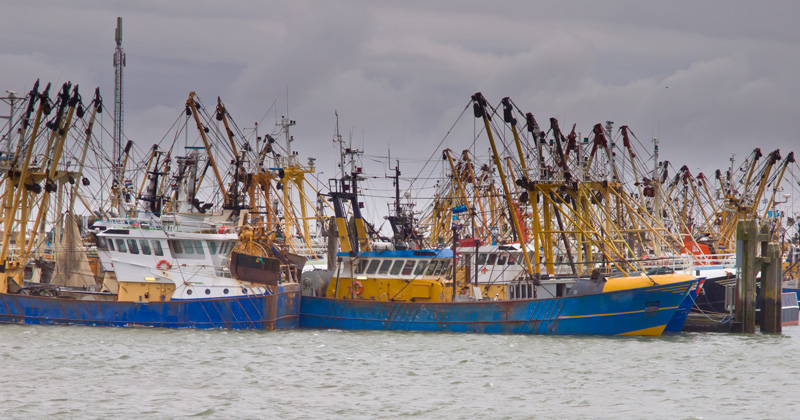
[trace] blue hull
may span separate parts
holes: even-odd
[[[693,288],[686,297],[666,327],[663,333],[680,333],[687,319],[689,314],[694,306],[698,293],[698,288]]]
[[[166,302],[124,302],[84,300],[9,294],[0,294],[0,324],[71,325],[130,327],[219,329],[250,329],[265,330],[298,328],[300,292],[294,291],[267,295],[198,300],[174,300]]]
[[[304,296],[300,305],[300,328],[312,328],[358,330],[395,330],[486,333],[541,334],[660,335],[697,282],[693,280],[673,284],[583,296],[532,300],[430,303],[384,302],[345,300]]]

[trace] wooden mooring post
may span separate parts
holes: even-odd
[[[761,290],[759,302],[761,310],[760,317],[760,331],[763,333],[771,333],[778,334],[782,333],[782,288],[781,281],[782,277],[781,250],[779,243],[762,243],[762,250],[761,279]]]
[[[760,328],[762,333],[781,333],[781,263],[780,246],[775,243],[769,243],[769,234],[765,226],[759,233],[758,223],[754,220],[744,220],[737,223],[737,265],[739,273],[735,296],[734,331],[755,334],[756,314],[756,274],[761,271],[760,315]]]

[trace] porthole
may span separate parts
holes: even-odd
[[[186,291],[187,295],[192,295],[193,291],[190,289]]]
[[[228,293],[229,295],[229,288],[228,290],[227,288],[223,290],[223,293],[227,295]]]
[[[242,293],[246,295],[248,292],[246,288],[242,287]]]
[[[206,295],[210,295],[211,293],[210,289],[205,289],[205,293]]]

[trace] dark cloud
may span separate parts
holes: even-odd
[[[221,96],[241,127],[251,127],[273,106],[264,124],[268,127],[287,109],[296,121],[295,146],[301,153],[317,157],[319,166],[332,174],[334,110],[338,110],[344,135],[373,155],[384,155],[390,148],[396,156],[430,157],[474,92],[482,91],[494,104],[506,95],[544,122],[553,115],[566,127],[576,123],[579,131],[587,134],[595,123],[610,120],[630,126],[648,148],[650,137],[661,137],[662,158],[707,171],[727,165],[731,154],[743,157],[758,145],[766,150],[796,148],[794,124],[800,105],[795,69],[800,68],[800,31],[794,21],[800,14],[800,4],[792,1],[757,3],[742,1],[664,2],[658,4],[626,1],[533,2],[410,2],[379,4],[357,1],[330,2],[196,1],[101,2],[97,1],[60,2],[40,0],[4,6],[7,18],[0,29],[3,89],[27,90],[36,78],[55,81],[73,80],[87,87],[100,86],[110,104],[113,93],[113,33],[117,15],[125,18],[126,82],[126,133],[145,149],[163,136],[178,115],[189,92],[195,90],[208,105]],[[459,150],[472,144],[474,118],[468,112],[444,144]]]

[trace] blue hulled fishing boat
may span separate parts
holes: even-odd
[[[3,202],[2,245],[0,252],[0,323],[85,325],[133,327],[256,329],[297,328],[300,298],[298,279],[303,264],[272,239],[254,230],[258,227],[239,227],[243,205],[237,177],[225,193],[222,208],[211,212],[213,204],[200,202],[196,192],[199,184],[198,167],[203,149],[221,187],[223,183],[216,167],[203,129],[199,131],[206,147],[187,147],[188,155],[177,157],[177,169],[166,189],[159,177],[168,174],[169,158],[158,164],[161,153],[154,146],[148,166],[147,188],[140,188],[139,197],[133,194],[132,180],[123,181],[124,165],[116,166],[109,209],[91,227],[101,269],[94,272],[89,268],[87,249],[72,211],[78,188],[82,170],[96,114],[102,109],[98,90],[89,112],[84,113],[77,87],[65,84],[56,104],[52,105],[47,95],[48,87],[40,95],[37,83],[29,96],[20,136],[20,147],[7,169]],[[27,274],[36,248],[45,248],[39,230],[43,231],[51,193],[71,189],[68,210],[64,213],[62,228],[54,230],[52,249],[56,270],[51,282],[40,282],[38,276]],[[78,171],[62,170],[59,163],[73,116],[89,116]],[[47,166],[31,164],[35,142],[45,135],[49,140]],[[193,92],[187,102],[187,109],[201,127]],[[54,120],[45,126],[43,117],[53,109],[57,111]],[[97,272],[102,272],[102,288],[96,283]],[[34,116],[34,102],[40,103]]]
[[[193,223],[159,223],[152,219],[105,220],[95,224],[98,254],[105,273],[102,289],[96,292],[90,288],[28,283],[23,287],[14,287],[7,293],[0,293],[0,323],[84,325],[127,327],[257,329],[285,329],[297,327],[300,295],[296,277],[299,269],[276,251],[255,256],[247,252],[248,247],[224,225],[207,220],[197,220]],[[191,219],[191,215],[183,215],[184,219]]]
[[[662,335],[672,321],[671,329],[679,331],[687,315],[678,312],[698,283],[692,275],[603,275],[598,272],[587,278],[557,277],[546,279],[527,277],[521,263],[527,251],[516,245],[481,247],[456,247],[452,249],[397,249],[391,246],[370,246],[381,250],[357,251],[367,245],[363,239],[349,237],[342,201],[350,199],[356,233],[365,231],[355,193],[330,193],[333,202],[342,252],[337,254],[336,269],[304,275],[299,324],[301,328],[331,328],[359,330],[388,330],[544,334]],[[468,272],[474,268],[474,278]]]

